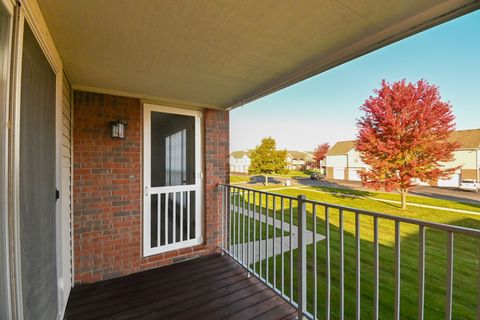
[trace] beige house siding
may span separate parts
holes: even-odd
[[[464,169],[474,169],[478,168],[477,160],[477,152],[479,151],[471,149],[473,150],[460,150],[454,151],[454,160],[447,163],[441,163],[446,166],[444,167],[451,168],[461,166],[463,170]]]
[[[61,168],[62,172],[61,191],[61,198],[62,214],[67,220],[70,227],[69,229],[62,229],[63,234],[63,239],[70,239],[70,245],[63,246],[62,257],[66,257],[63,262],[64,266],[69,266],[70,279],[65,279],[66,282],[73,283],[72,258],[73,254],[71,248],[73,247],[71,243],[72,236],[71,232],[72,228],[72,149],[72,115],[71,92],[71,88],[70,83],[64,73],[63,78],[62,109],[62,128],[61,151]]]
[[[326,175],[328,179],[332,179],[333,177],[333,167],[327,167],[326,170]]]
[[[461,172],[461,178],[464,179],[477,179],[477,170],[473,169],[462,169]]]
[[[369,168],[369,166],[363,162],[360,156],[360,153],[355,149],[351,149],[347,154],[347,166],[350,168]]]

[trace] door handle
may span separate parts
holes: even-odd
[[[144,194],[146,198],[149,194],[149,190],[148,186],[145,186],[145,189]]]

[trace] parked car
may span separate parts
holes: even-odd
[[[465,179],[461,181],[459,188],[461,190],[470,191],[479,192],[480,188],[480,183],[474,179]]]
[[[310,178],[313,180],[318,180],[325,179],[325,175],[324,175],[319,172],[315,172],[311,174]]]

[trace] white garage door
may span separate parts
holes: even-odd
[[[453,173],[449,179],[439,179],[438,182],[438,186],[441,187],[459,187],[460,183],[460,174],[456,174],[456,172],[454,175]]]
[[[345,178],[345,174],[344,168],[334,168],[333,175],[333,179],[338,180],[344,180]]]
[[[361,181],[361,178],[359,173],[357,172],[361,169],[355,168],[349,168],[348,175],[348,179],[351,181]]]

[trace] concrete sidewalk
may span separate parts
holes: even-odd
[[[273,217],[265,217],[265,214],[260,217],[258,213],[245,208],[244,215],[254,219],[258,222],[262,222],[270,226],[275,225],[275,228],[283,230],[283,232],[288,232],[289,235],[280,236],[266,240],[254,239],[247,243],[241,243],[233,245],[228,249],[242,260],[249,263],[255,262],[298,248],[298,227],[292,224],[290,228],[290,223],[285,220],[283,224],[278,218],[274,221]],[[306,244],[308,245],[313,243],[314,239],[312,231],[306,230],[305,235]],[[237,206],[231,206],[232,210],[242,215],[242,208]],[[326,239],[323,235],[316,233],[315,240],[317,242]],[[245,236],[247,234],[248,228],[245,232]]]

